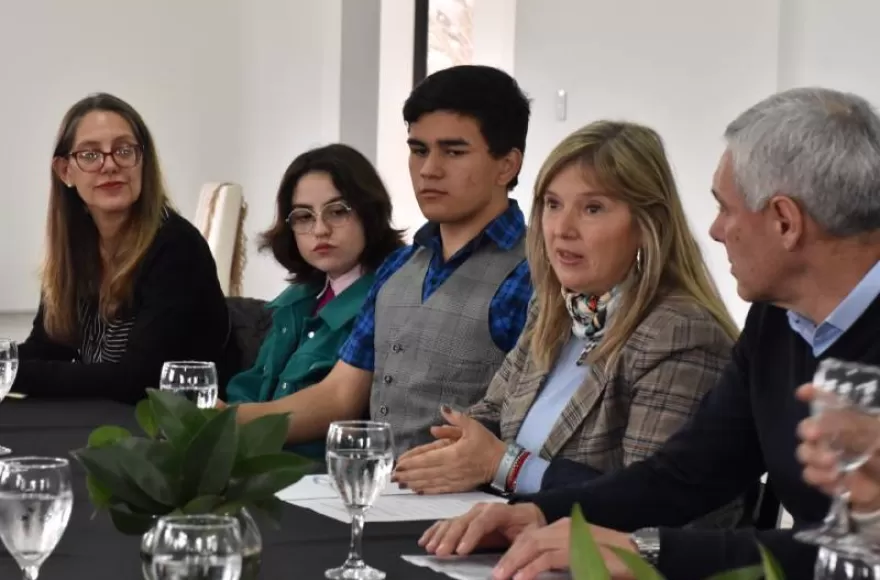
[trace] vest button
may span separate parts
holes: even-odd
[[[391,384],[393,381],[393,379],[391,375],[386,374],[383,378],[383,382],[386,384]]]
[[[384,416],[387,415],[388,411],[388,410],[387,406],[383,405],[381,407],[380,405],[379,411],[380,415]]]
[[[393,346],[392,344],[392,351],[396,353],[398,353],[402,351],[403,350],[402,346],[398,344],[394,344]]]

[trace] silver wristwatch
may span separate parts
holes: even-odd
[[[657,565],[659,561],[660,549],[660,538],[659,529],[654,527],[640,529],[631,534],[631,540],[635,543],[639,553],[643,559],[653,566]]]

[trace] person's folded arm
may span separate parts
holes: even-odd
[[[350,365],[343,361],[338,361],[325,379],[320,382],[285,397],[264,403],[246,403],[238,406],[237,413],[238,421],[244,423],[265,415],[290,413],[288,436],[288,443],[299,443],[311,441],[325,437],[330,424],[335,421],[361,419],[367,411],[368,406],[373,373]]]
[[[259,399],[259,389],[263,380],[262,365],[259,357],[256,363],[250,368],[235,375],[227,386],[226,395],[227,403],[232,404],[257,402]]]
[[[622,531],[632,531],[642,527],[661,525],[681,526],[729,502],[741,494],[765,472],[764,461],[754,424],[748,382],[748,371],[742,338],[733,351],[733,359],[726,367],[719,382],[703,400],[696,413],[683,429],[674,434],[660,450],[646,459],[598,478],[581,487],[540,493],[523,500],[535,502],[550,521],[569,516],[574,505],[580,504],[589,522],[605,527]]]
[[[638,337],[640,353],[633,358],[628,419],[622,442],[624,467],[645,459],[658,451],[673,435],[679,431],[696,412],[707,393],[720,381],[726,365],[730,360],[732,343],[719,324],[707,318],[691,317],[678,314],[672,317],[664,316],[658,321],[657,332],[651,332],[650,336]]]
[[[299,443],[311,441],[325,437],[330,424],[334,421],[362,419],[367,412],[375,362],[375,349],[374,344],[376,299],[382,286],[395,269],[396,257],[403,256],[400,250],[388,258],[378,271],[373,285],[368,293],[351,333],[339,353],[339,359],[326,377],[320,382],[282,398],[268,402],[241,404],[237,410],[237,421],[244,423],[268,414],[291,413],[288,435],[288,443]]]
[[[718,325],[708,318],[662,315],[650,328],[640,329],[621,362],[625,367],[623,374],[629,377],[629,401],[628,420],[622,441],[624,466],[643,460],[659,450],[671,436],[682,428],[699,407],[704,397],[719,381],[730,356],[729,340]],[[583,484],[602,475],[600,470],[560,457],[551,460],[545,469],[541,482],[541,490],[568,488]]]
[[[181,245],[174,235],[162,241],[151,258],[145,258],[144,270],[137,280],[139,286],[134,290],[140,297],[140,307],[129,335],[125,352],[118,363],[105,362],[86,364],[64,361],[22,360],[12,389],[32,396],[71,397],[98,397],[133,403],[144,397],[146,388],[158,386],[162,366],[165,361],[186,359],[217,361],[228,335],[229,323],[216,275],[216,267],[207,245],[197,245],[187,239]]]

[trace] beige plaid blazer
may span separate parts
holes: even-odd
[[[710,313],[689,299],[678,297],[668,297],[660,300],[635,330],[623,349],[618,364],[608,373],[592,364],[584,381],[558,417],[547,417],[554,424],[539,455],[546,460],[561,456],[604,472],[614,471],[653,454],[696,410],[703,396],[714,386],[730,356],[733,343]],[[548,374],[534,367],[529,353],[531,330],[538,311],[533,301],[523,333],[491,382],[484,398],[469,410],[470,415],[484,423],[496,426],[504,442],[514,442],[525,417],[544,385]]]

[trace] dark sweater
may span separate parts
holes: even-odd
[[[794,518],[795,528],[819,524],[828,511],[829,499],[802,481],[802,468],[795,457],[797,424],[810,413],[808,407],[794,398],[796,388],[812,379],[817,363],[806,341],[790,329],[784,309],[758,303],[751,308],[744,331],[734,349],[733,359],[716,387],[707,395],[692,421],[651,458],[594,480],[579,488],[539,494],[531,497],[550,521],[568,516],[575,502],[580,504],[588,522],[626,532],[649,526],[679,526],[739,496],[766,471],[781,502]],[[791,530],[756,530],[714,531],[662,528],[659,568],[665,576],[679,580],[702,580],[719,571],[759,563],[756,541],[768,548],[780,561],[788,579],[812,578],[815,549],[793,540]],[[880,297],[822,356],[880,364]]]
[[[172,212],[163,223],[136,273],[132,301],[120,314],[131,323],[124,350],[117,362],[83,363],[80,353],[85,337],[79,336],[75,347],[58,343],[48,337],[43,324],[43,308],[41,303],[29,338],[20,346],[20,365],[12,390],[34,397],[98,397],[133,403],[143,398],[146,387],[157,387],[163,362],[170,360],[201,360],[219,362],[229,335],[229,322],[225,300],[217,277],[216,266],[208,245],[198,230],[184,218]]]

